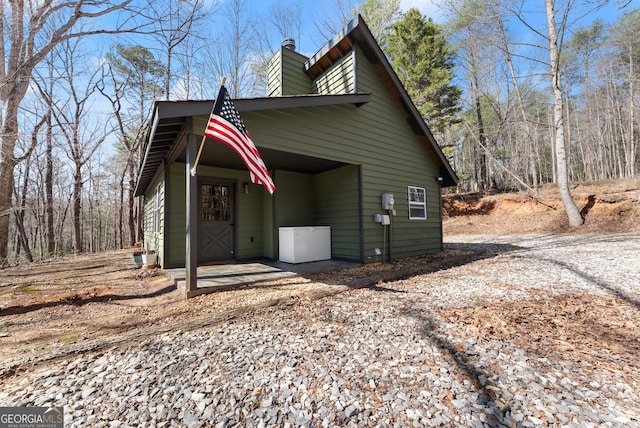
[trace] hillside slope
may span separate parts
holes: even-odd
[[[445,195],[443,200],[444,216],[443,227],[445,235],[464,234],[557,233],[562,232],[583,233],[606,232],[640,232],[640,179],[628,179],[579,184],[573,187],[571,191],[574,198],[585,219],[584,225],[575,229],[570,228],[556,187],[549,185],[540,189],[540,197],[536,199],[524,192],[489,195],[473,194],[455,194]]]

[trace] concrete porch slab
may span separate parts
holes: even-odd
[[[166,269],[165,273],[173,282],[181,293],[187,298],[203,294],[228,290],[248,284],[258,282],[278,279],[295,276],[301,276],[335,270],[358,265],[350,262],[334,260],[323,261],[294,264],[279,262],[267,262],[235,263],[205,266],[198,266],[197,271],[197,290],[189,292],[186,288],[186,268]]]

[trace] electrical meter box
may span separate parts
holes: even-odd
[[[393,210],[394,208],[394,198],[393,194],[388,193],[384,193],[383,195],[382,193],[382,208],[385,210]]]

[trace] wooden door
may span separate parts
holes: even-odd
[[[216,182],[206,183],[199,183],[200,216],[199,221],[199,238],[198,263],[202,263],[226,261],[234,259],[234,241],[235,231],[234,188],[233,183],[225,182]]]

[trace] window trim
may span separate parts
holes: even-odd
[[[427,220],[427,196],[425,187],[413,186],[408,186],[407,194],[408,198],[408,214],[409,220]],[[422,193],[423,197],[423,201],[412,201],[412,193],[415,194]],[[424,214],[420,216],[416,216],[412,215],[412,208],[422,210]]]
[[[153,216],[153,233],[157,234],[161,234],[161,206],[160,201],[161,189],[161,185],[158,185],[154,190],[154,194],[153,199],[154,197]]]

